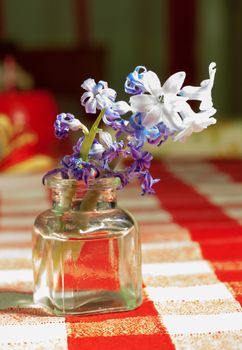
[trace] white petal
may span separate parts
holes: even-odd
[[[189,99],[186,97],[170,94],[166,94],[165,96],[164,94],[164,99],[165,105],[170,104],[173,106],[177,105],[178,106],[182,105]]]
[[[84,105],[88,102],[87,101],[94,98],[94,94],[91,92],[85,92],[81,97],[81,105],[84,106],[86,106]]]
[[[154,72],[150,71],[149,71],[145,73],[144,73],[142,81],[145,88],[150,94],[157,94],[157,91],[161,90],[161,85],[160,81],[158,77]]]
[[[182,129],[182,120],[181,118],[175,109],[171,108],[171,109],[164,108],[163,111],[162,121],[166,126],[168,128],[172,131],[178,131]]]
[[[185,121],[195,120],[199,120],[199,118],[208,118],[212,116],[216,113],[216,111],[212,106],[210,109],[196,113],[194,112],[188,103],[187,102],[179,112],[185,124],[187,122]]]
[[[100,80],[98,83],[98,84],[102,86],[103,89],[107,89],[108,87],[108,83],[105,81]]]
[[[210,117],[216,113],[216,110],[213,108],[208,111],[200,112],[199,112],[194,120],[194,129],[196,129],[195,132],[199,132],[200,130],[198,129],[202,128],[203,129],[208,127],[208,126],[216,123],[216,119],[212,117]]]
[[[205,93],[201,100],[201,105],[200,103],[199,109],[202,111],[204,111],[211,108],[213,105],[212,98],[210,93],[206,94]]]
[[[72,120],[69,124],[70,130],[74,131],[79,129],[81,125],[81,122],[77,119]]]
[[[99,140],[102,145],[103,146],[105,147],[103,148],[109,149],[113,143],[112,137],[110,133],[105,131],[99,131]]]
[[[105,88],[107,89],[103,89],[100,93],[101,96],[105,98],[107,97],[108,98],[112,99],[112,101],[114,101],[116,97],[117,94],[115,90],[110,88]]]
[[[97,102],[95,98],[91,98],[93,99],[90,99],[86,102],[85,107],[85,111],[88,113],[92,113],[92,114],[96,113],[97,103]]]
[[[208,111],[196,113],[193,112],[194,118],[188,117],[183,121],[183,128],[185,128],[174,137],[174,141],[179,141],[183,142],[189,136],[194,132],[200,132],[209,126],[214,124],[216,123],[216,119],[212,117],[211,116],[216,113],[216,109],[212,108]]]
[[[113,102],[106,96],[101,96],[103,95],[99,94],[97,96],[96,94],[97,109],[101,109],[100,110],[106,107],[112,106]]]
[[[192,134],[192,129],[188,128],[186,129],[185,129],[178,133],[173,139],[175,141],[185,142],[186,138]]]
[[[216,70],[216,64],[215,62],[211,62],[209,66],[209,72],[210,80],[212,83],[213,86]]]
[[[184,87],[181,91],[182,96],[185,96],[192,100],[200,100],[201,102],[200,106],[199,107],[200,110],[205,110],[210,108],[213,106],[211,94],[211,91],[208,86],[210,84],[208,83],[207,85],[196,87],[188,86]],[[210,81],[208,80],[207,80],[208,82]]]
[[[182,85],[185,79],[186,73],[184,72],[177,72],[168,78],[162,87],[163,92],[166,94],[177,94],[181,88]]]
[[[202,86],[196,87],[198,86],[185,86],[180,92],[181,96],[186,96],[192,99],[196,99],[192,97],[196,94],[200,91],[201,87]]]
[[[90,78],[86,80],[85,80],[81,86],[84,89],[88,91],[92,91],[92,90],[96,85],[95,80],[91,78]]]
[[[77,119],[75,119],[70,123],[69,124],[70,130],[75,131],[80,129],[82,130],[84,134],[88,134],[89,132],[88,128]]]
[[[97,143],[95,144],[93,144],[89,153],[89,156],[95,156],[97,158],[101,158],[102,154],[105,150],[104,148],[101,144]]]
[[[192,100],[200,100],[201,102],[199,109],[203,111],[212,107],[213,105],[211,94],[212,87],[213,87],[216,70],[216,65],[213,61],[209,66],[209,79],[207,79],[201,82],[200,86],[185,86],[180,92],[181,95],[187,97]]]
[[[207,80],[203,80],[200,84],[201,87],[207,87],[210,81],[209,79],[205,79]]]
[[[150,95],[142,94],[144,95],[137,95],[130,97],[130,104],[133,111],[140,112],[148,112],[153,107],[155,103],[157,103],[156,99],[154,96]]]
[[[173,131],[177,131],[182,129],[182,120],[180,115],[179,114],[180,111],[183,110],[185,105],[187,104],[185,99],[182,97],[177,96],[168,94],[169,95],[165,95],[164,102],[163,107],[162,105],[163,110],[163,114],[162,119],[163,123],[171,130]],[[189,104],[188,107],[190,107]]]
[[[162,109],[160,105],[156,105],[147,113],[145,115],[142,120],[142,125],[146,127],[147,128],[151,128],[156,125],[162,121]]]
[[[129,104],[127,102],[123,101],[119,101],[114,103],[112,108],[121,115],[126,114],[127,112],[131,110],[131,108]]]

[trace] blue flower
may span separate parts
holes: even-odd
[[[140,113],[136,113],[132,115],[129,120],[128,123],[122,125],[122,128],[123,132],[127,133],[133,137],[133,140],[135,140],[137,145],[137,146],[142,147],[145,141],[146,131],[145,127],[143,126],[141,122],[142,120],[142,114]]]
[[[159,146],[167,140],[169,136],[173,136],[174,134],[174,132],[173,132],[165,126],[165,124],[161,122],[154,127],[150,129],[149,130],[146,136],[147,138],[147,142],[154,145]]]
[[[126,122],[120,117],[130,111],[130,106],[124,101],[117,101],[119,102],[114,102],[113,104],[106,108],[106,110],[103,118],[103,122],[108,126],[109,126],[115,130],[118,130],[122,128],[122,125]]]
[[[148,72],[147,71],[147,69],[145,67],[141,66],[137,66],[134,71],[135,72],[130,73],[126,79],[125,86],[124,85],[125,91],[126,93],[134,95],[141,94],[145,92],[146,92],[146,90],[144,86],[142,81],[144,73]]]
[[[142,113],[134,113],[130,118],[128,122],[122,124],[120,128],[123,132],[128,134],[131,136],[133,144],[134,144],[139,148],[143,146],[146,141],[151,144],[159,146],[167,140],[170,135],[171,137],[174,133],[169,130],[162,122],[150,128],[145,127],[142,123],[143,118],[144,114]]]

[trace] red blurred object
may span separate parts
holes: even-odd
[[[43,153],[54,156],[57,154],[58,143],[54,135],[53,123],[58,112],[57,104],[51,94],[43,90],[37,90],[22,92],[12,90],[14,91],[4,92],[0,94],[0,114],[8,115],[13,124],[20,121],[25,125],[26,131],[33,131],[38,137],[35,148],[36,152]]]
[[[17,77],[17,66],[15,58],[11,55],[6,55],[3,61],[3,82],[4,90],[0,95],[0,113],[8,117],[12,128],[12,134],[19,137],[19,133],[30,133],[34,134],[35,138],[34,142],[26,142],[31,149],[30,153],[38,153],[50,155],[54,156],[57,148],[53,129],[53,125],[58,109],[55,100],[51,94],[44,90],[38,90],[18,91],[17,88],[18,84]],[[8,136],[8,142],[11,140]],[[18,146],[18,154],[20,150]],[[16,154],[12,154],[15,158]]]
[[[36,155],[35,145],[31,142],[30,142],[20,147],[16,152],[16,150],[2,160],[0,160],[0,171],[7,171],[18,164],[19,165],[24,163],[29,160],[32,164],[33,159]],[[33,168],[36,167],[36,164],[32,165],[31,163],[32,169],[32,171],[36,169]],[[17,170],[21,169],[19,166]]]

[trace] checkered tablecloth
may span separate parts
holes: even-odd
[[[173,349],[188,350],[238,350],[242,348],[242,160],[204,161],[171,161],[155,162],[152,171],[153,175],[161,177],[161,182],[156,186],[157,192],[155,196],[139,196],[140,190],[135,184],[119,194],[119,204],[133,212],[140,224],[142,237],[144,298],[143,304],[136,311],[85,317],[51,317],[32,304],[31,235],[31,228],[35,216],[49,206],[47,194],[41,184],[40,175],[14,176],[0,175],[0,349],[49,350],[55,349],[86,350],[169,350]]]

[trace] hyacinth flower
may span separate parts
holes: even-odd
[[[168,139],[168,137],[173,135],[173,132],[169,132],[171,131],[162,122],[156,125],[149,128],[147,128],[142,124],[143,114],[138,112],[139,113],[134,113],[130,118],[128,124],[123,124],[123,128],[127,134],[128,134],[132,137],[132,141],[136,143],[137,147],[143,147],[145,143],[146,142],[150,143],[148,144],[160,145]]]
[[[121,154],[122,155],[125,157],[124,147],[124,143],[123,140],[116,142],[118,141],[113,141],[112,136],[110,133],[104,131],[100,131],[99,134],[99,140],[100,142],[103,146],[105,150],[103,153],[103,160],[108,164],[115,160],[116,158],[119,159]]]
[[[200,87],[193,87],[189,86],[181,88],[185,78],[185,72],[178,72],[169,77],[162,87],[159,79],[155,73],[151,71],[144,72],[142,76],[142,82],[147,93],[139,94],[131,97],[130,100],[131,107],[134,112],[143,112],[142,124],[148,128],[155,126],[162,122],[172,132],[179,132],[180,136],[175,137],[175,140],[184,140],[184,137],[188,136],[193,132],[198,132],[210,125],[215,124],[215,118],[210,118],[217,112],[213,107],[211,94],[216,70],[216,64],[212,62],[209,66],[209,78],[201,83]],[[200,108],[200,112],[196,113],[192,110],[188,102],[189,99],[201,101]]]
[[[96,84],[94,79],[88,78],[90,79],[85,80],[83,84],[81,86],[86,92],[82,95],[81,99],[81,103],[85,108],[86,113],[96,113],[97,110],[101,110],[105,107],[112,105],[116,97],[116,93],[114,89],[108,88],[108,83],[104,81],[100,81]]]
[[[124,101],[118,101],[120,102],[115,102],[110,106],[107,107],[103,118],[103,122],[114,130],[121,130],[125,123],[121,116],[125,115],[128,112],[130,111],[130,106]]]
[[[160,179],[153,179],[149,171],[147,170],[144,172],[140,173],[139,178],[141,184],[142,192],[143,196],[145,194],[154,194],[155,192],[154,188],[153,190],[153,185],[160,181]]]
[[[108,83],[104,81],[95,82],[95,80],[90,78],[84,81],[81,86],[85,91],[81,97],[81,104],[85,109],[86,113],[93,114],[100,111],[90,130],[73,115],[69,113],[62,113],[57,116],[55,124],[55,133],[58,138],[63,138],[68,136],[69,131],[79,131],[83,134],[78,140],[73,149],[73,154],[64,157],[58,169],[52,170],[44,177],[59,173],[61,177],[85,181],[87,184],[89,180],[108,177],[118,177],[123,187],[136,177],[140,183],[143,195],[155,193],[153,187],[160,179],[154,179],[150,173],[150,168],[153,157],[145,148],[147,143],[159,148],[170,136],[174,141],[183,141],[194,132],[199,132],[217,122],[213,116],[216,112],[212,102],[212,91],[216,70],[216,63],[211,63],[208,70],[209,78],[201,82],[199,86],[183,86],[186,74],[182,72],[178,72],[169,77],[162,85],[157,75],[142,66],[138,66],[127,76],[124,86],[124,91],[130,95],[129,103],[122,101],[116,101],[117,95],[116,91],[108,87]],[[199,111],[194,111],[189,103],[192,99],[200,101]],[[119,169],[118,164],[122,163],[122,159],[129,159],[130,163],[126,167]]]
[[[188,98],[177,95],[182,85],[185,78],[185,72],[180,72],[173,75],[161,86],[160,80],[154,72],[149,71],[145,73],[144,72],[142,81],[146,90],[148,93],[141,94],[133,96],[130,99],[131,106],[134,112],[139,112],[143,113],[143,118],[142,123],[146,128],[150,128],[162,122],[170,129],[180,127],[181,119],[174,108],[175,106],[179,107],[185,104],[187,99]]]
[[[144,85],[142,81],[144,73],[148,72],[147,71],[146,67],[142,66],[137,66],[133,72],[129,74],[125,82],[125,92],[126,92],[133,95],[140,94],[146,92]]]
[[[88,131],[87,127],[83,124],[71,114],[69,113],[62,113],[58,115],[57,114],[56,120],[54,124],[55,134],[57,138],[62,139],[68,136],[70,130],[75,131],[81,129],[85,135],[89,132]]]
[[[153,158],[153,156],[147,151],[140,150],[136,148],[131,144],[127,145],[130,147],[130,154],[134,161],[130,167],[129,168],[129,173],[138,173],[150,168],[151,162],[151,161]]]

